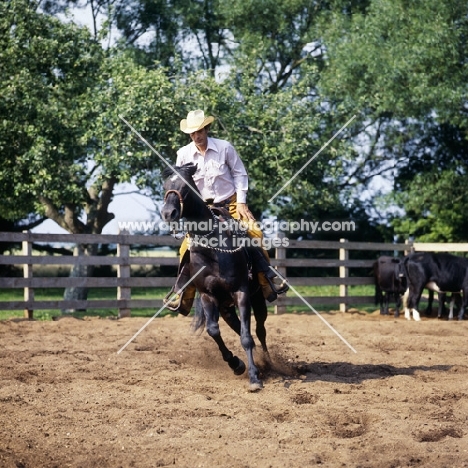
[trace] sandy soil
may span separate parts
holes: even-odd
[[[256,393],[249,393],[247,375],[236,377],[222,360],[215,344],[206,334],[192,334],[189,317],[156,318],[121,354],[116,353],[148,320],[133,318],[117,321],[101,319],[81,320],[66,318],[53,322],[0,321],[0,467],[231,467],[236,468],[259,467],[468,467],[468,322],[425,320],[418,322],[353,312],[322,315],[359,351],[355,354],[313,314],[268,316],[267,327],[272,365],[268,366],[260,350],[255,352],[264,378],[264,389]],[[238,339],[223,323],[222,331],[227,343],[240,357],[245,356]]]

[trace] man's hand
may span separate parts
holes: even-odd
[[[253,215],[249,209],[246,203],[237,203],[237,211],[239,216],[242,221],[242,219],[251,220],[255,220],[255,219]]]

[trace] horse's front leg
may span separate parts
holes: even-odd
[[[201,302],[205,316],[206,330],[209,336],[213,338],[217,344],[221,352],[224,361],[227,362],[236,375],[240,375],[244,373],[246,368],[245,364],[227,348],[221,336],[218,318],[218,308],[214,298],[206,294],[201,294]]]
[[[251,334],[251,305],[248,292],[240,291],[236,293],[236,301],[238,305],[241,325],[241,331],[240,335],[241,343],[247,355],[248,361],[248,369],[250,384],[250,391],[256,391],[262,388],[263,384],[259,376],[259,372],[254,362],[253,354],[253,350],[255,346],[253,338]]]

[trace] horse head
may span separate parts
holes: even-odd
[[[197,199],[202,201],[201,197],[193,181],[193,174],[197,171],[197,166],[192,164],[188,164],[181,166],[167,167],[162,174],[164,181],[163,187],[165,192],[164,203],[161,213],[162,219],[166,222],[171,222],[178,221],[181,217],[185,215],[184,208],[193,203]]]

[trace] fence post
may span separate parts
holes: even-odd
[[[30,257],[32,254],[32,244],[30,241],[30,235],[29,231],[23,231],[27,236],[27,240],[22,241],[22,255]],[[33,266],[31,260],[27,263],[23,264],[23,279],[32,279],[33,275]],[[34,289],[29,286],[24,286],[24,301],[33,303],[34,299]],[[30,319],[28,320],[33,320],[33,309],[26,307],[24,310],[24,317]],[[27,283],[30,284],[30,282]]]
[[[129,260],[130,248],[128,244],[121,241],[118,242],[117,249],[117,255],[120,260],[117,266],[117,276],[119,279],[124,278],[130,278],[131,269]],[[131,300],[131,288],[124,286],[117,286],[117,300]],[[119,307],[119,311],[118,316],[120,318],[127,317],[131,317],[131,309],[127,307]],[[125,230],[119,233],[122,234],[128,234]]]
[[[409,250],[405,250],[404,252],[404,256],[406,256],[415,252],[415,247],[414,249],[413,241],[408,239],[406,240],[405,241],[405,246],[406,244],[409,248]]]
[[[339,249],[339,260],[344,261],[348,260],[349,256],[349,252],[345,246]],[[340,284],[339,288],[340,298],[346,298],[348,294],[348,285],[344,284]],[[340,279],[343,278],[348,278],[348,267],[344,266],[339,266],[339,275]],[[340,303],[340,312],[347,312],[347,303]],[[345,239],[340,239],[340,243],[345,243],[348,241]]]
[[[286,313],[286,306],[284,305],[285,301],[285,294],[278,295],[274,309],[274,314],[281,314]],[[286,248],[282,247],[277,247],[275,250],[275,256],[277,260],[281,260],[286,259]],[[277,271],[284,277],[286,277],[286,267],[282,266],[277,266]],[[282,239],[285,235],[283,232],[279,231],[277,235],[278,238]]]

